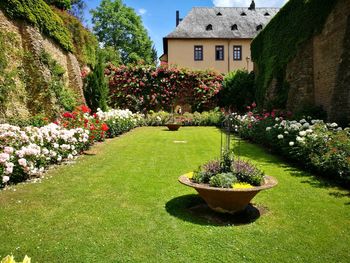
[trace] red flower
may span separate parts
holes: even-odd
[[[74,115],[73,114],[69,112],[65,112],[62,116],[65,118],[74,118]]]
[[[83,105],[82,104],[81,109],[84,113],[90,113],[91,111],[91,109],[85,105]]]

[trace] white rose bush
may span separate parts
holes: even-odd
[[[59,119],[54,122],[41,127],[20,127],[7,124],[0,124],[0,188],[9,184],[21,182],[31,178],[40,177],[47,168],[51,165],[73,160],[96,141],[102,141],[107,137],[113,137],[134,128],[142,123],[142,115],[134,114],[128,110],[113,110],[106,112],[98,111],[96,114],[90,115],[90,109],[85,106],[80,106],[76,111],[64,113]]]
[[[343,184],[350,184],[350,132],[349,128],[342,129],[335,123],[326,123],[321,120],[316,120],[309,118],[298,120],[288,120],[287,114],[279,113],[275,111],[268,113],[258,114],[251,111],[243,115],[232,113],[233,126],[238,127],[237,132],[242,138],[264,145],[294,162],[314,172],[318,175],[324,176],[339,181]]]

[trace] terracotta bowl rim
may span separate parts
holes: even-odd
[[[269,176],[264,176],[264,184],[260,186],[255,186],[251,188],[244,188],[240,189],[230,188],[224,188],[212,187],[206,184],[200,184],[192,182],[187,176],[183,175],[181,175],[178,179],[180,183],[181,183],[187,186],[192,187],[196,189],[200,189],[210,191],[231,192],[253,192],[268,189],[273,187],[277,185],[278,183],[277,179],[275,177]]]

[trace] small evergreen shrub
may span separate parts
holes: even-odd
[[[91,73],[86,77],[85,81],[84,94],[87,104],[93,112],[96,112],[98,108],[104,111],[107,109],[108,93],[109,92],[104,72],[105,67],[103,61],[104,61],[103,57],[100,52],[98,55],[98,61],[95,67]]]
[[[253,72],[249,73],[243,70],[239,70],[230,72],[226,75],[223,82],[222,89],[219,94],[219,106],[236,111],[241,112],[245,111],[246,106],[252,104],[255,100],[255,77]]]

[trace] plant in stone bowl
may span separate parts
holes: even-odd
[[[182,125],[182,123],[178,121],[175,117],[173,110],[172,111],[171,116],[167,122],[166,121],[166,125],[170,131],[177,131]]]
[[[179,181],[183,184],[195,188],[198,193],[206,202],[210,208],[219,212],[230,213],[232,214],[244,210],[256,194],[260,191],[266,189],[271,188],[277,184],[277,180],[270,176],[265,176],[263,172],[250,162],[240,159],[234,159],[231,154],[225,153],[220,160],[212,160],[199,167],[197,171],[180,176]]]

